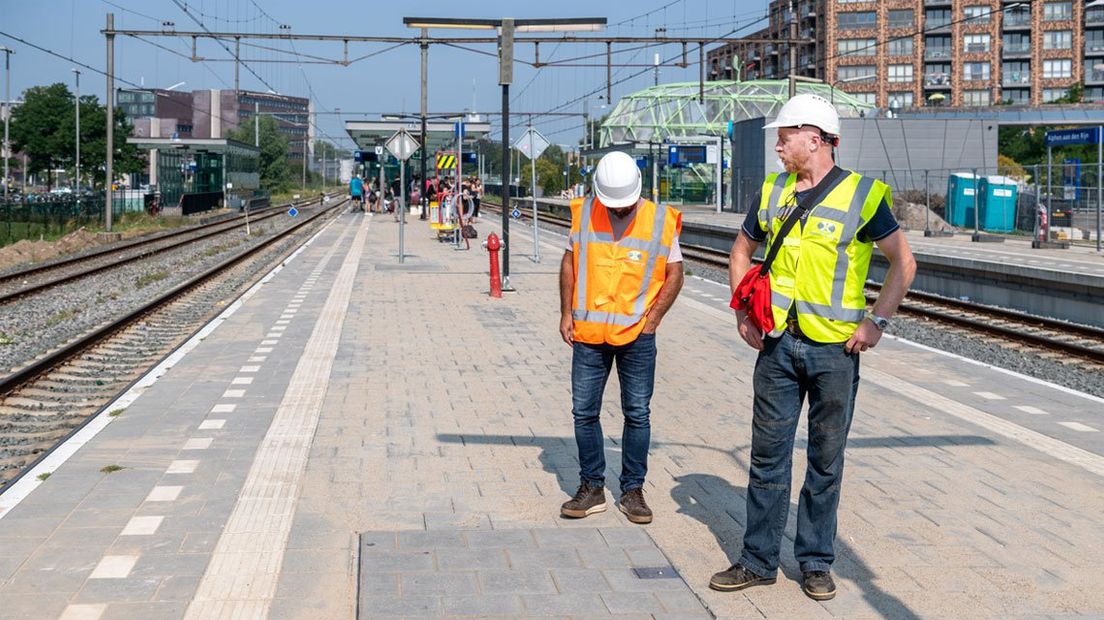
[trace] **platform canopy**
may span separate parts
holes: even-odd
[[[260,153],[260,149],[250,144],[224,138],[163,138],[127,137],[127,143],[135,145],[142,149],[173,149],[188,152],[197,152],[201,151],[209,153],[220,154],[231,152],[237,154],[256,155]]]
[[[698,82],[662,84],[622,97],[602,124],[600,131],[600,144],[603,148],[614,144],[659,142],[676,136],[725,135],[728,122],[762,117],[773,118],[788,98],[789,80],[754,80],[750,81],[705,81],[703,101],[699,101],[700,87]],[[822,83],[797,82],[797,93],[815,93],[833,101],[842,118],[859,117],[870,113],[875,108],[843,91]]]
[[[397,131],[404,128],[420,141],[421,122],[416,117],[398,120],[351,120],[345,122],[345,130],[361,150],[371,149],[376,146],[382,146]],[[456,134],[455,121],[434,120],[427,123],[428,153],[435,153],[440,150],[455,148]],[[490,122],[464,120],[464,143],[469,144],[487,135],[491,129]]]

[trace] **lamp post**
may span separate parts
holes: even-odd
[[[4,125],[4,133],[2,147],[4,163],[3,193],[5,201],[8,199],[9,189],[9,165],[10,151],[9,128],[9,120],[11,113],[10,80],[10,55],[15,52],[8,47],[0,46],[0,52],[5,53],[5,95],[3,111]],[[26,168],[24,165],[24,179],[26,176]]]
[[[75,68],[71,70],[75,75],[75,90],[75,165],[74,176],[75,184],[74,189],[78,203],[80,198],[79,194],[80,188],[80,104],[80,79],[81,71]]]
[[[502,160],[505,171],[510,154],[509,129],[509,87],[513,80],[513,45],[515,32],[551,31],[555,32],[592,31],[604,28],[607,18],[527,19],[515,19],[509,18],[493,19],[435,18],[404,17],[405,26],[422,29],[423,60],[427,43],[426,34],[429,28],[444,28],[498,30],[499,82],[502,88]],[[510,201],[507,178],[504,173],[502,199],[502,290],[509,291],[509,237]]]

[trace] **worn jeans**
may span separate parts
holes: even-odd
[[[656,358],[655,334],[641,334],[634,342],[624,345],[574,343],[572,362],[572,398],[575,435],[580,463],[580,481],[595,486],[605,486],[605,469],[604,440],[600,420],[603,392],[615,360],[621,388],[621,402],[624,419],[622,443],[622,472],[620,478],[620,487],[622,492],[642,487],[647,473],[647,462],[650,439],[650,401],[653,393]]]
[[[760,576],[773,576],[777,573],[781,541],[788,514],[791,486],[792,455],[796,430],[804,398],[809,400],[807,466],[805,480],[799,496],[794,553],[802,571],[829,570],[835,559],[834,542],[847,436],[850,428],[859,380],[859,355],[845,352],[842,343],[820,344],[786,333],[778,338],[766,338],[755,365],[752,448],[746,508],[747,521],[740,563]]]

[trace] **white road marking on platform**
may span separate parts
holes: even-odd
[[[211,413],[231,413],[235,411],[237,406],[236,404],[217,404],[211,409]]]
[[[1033,415],[1049,415],[1048,412],[1032,406],[1022,405],[1018,406],[1014,406],[1014,408],[1025,413]]]
[[[958,380],[952,379],[944,379],[943,382],[947,385],[954,387],[969,387],[970,384]]]
[[[138,536],[151,535],[155,533],[163,521],[164,516],[133,516],[119,535],[124,536]]]
[[[1104,457],[1085,450],[964,404],[881,371],[864,366],[861,372],[869,380],[883,389],[900,394],[933,411],[951,415],[1023,444],[1044,454],[1079,467],[1104,478]],[[734,325],[736,321],[734,315],[688,297],[682,300],[687,305],[700,311],[723,319]],[[1080,395],[1088,399],[1103,402],[1100,398],[1051,384],[1029,377],[994,367],[990,368],[1071,393]],[[894,337],[893,339],[933,352],[945,353],[927,346]],[[953,354],[947,354],[965,361],[973,361]]]
[[[138,555],[107,555],[102,558],[89,576],[89,579],[121,579],[127,577],[138,559]]]
[[[245,365],[240,368],[239,372],[246,373],[254,373],[259,371],[260,367],[259,365]]]
[[[222,396],[224,398],[239,398],[244,397],[246,390],[231,389],[227,389]]]
[[[164,502],[175,501],[179,496],[183,488],[182,486],[155,486],[148,495],[145,501],[150,502]]]
[[[294,318],[294,313],[290,312],[286,312],[280,316],[280,320],[285,321],[289,321]]]
[[[284,326],[286,327],[290,322],[290,318],[288,319],[281,319],[276,321],[275,324],[277,326]]]
[[[991,392],[979,391],[974,393],[975,395],[988,400],[1005,400],[1005,397]]]
[[[106,610],[107,604],[70,604],[64,610],[57,620],[99,620]]]
[[[173,460],[170,464],[166,471],[166,474],[189,474],[194,472],[199,464],[199,460]]]
[[[273,347],[260,347],[256,349],[255,348],[255,352],[260,353],[270,353],[273,351]]]
[[[253,363],[258,362],[262,362],[266,361],[266,356],[252,356],[246,361]]]
[[[263,346],[272,346],[278,344],[278,339],[272,339],[269,335],[265,337],[270,339],[263,340],[260,344]],[[257,350],[260,351],[260,349]],[[271,351],[271,349],[268,350]]]
[[[1078,422],[1058,422],[1058,424],[1065,427],[1078,432],[1098,432],[1098,429],[1092,427]]]
[[[366,244],[368,225],[359,229],[343,262],[271,424],[258,449],[231,515],[223,530],[185,618],[201,619],[243,617],[243,609],[253,617],[266,618],[275,594],[301,483],[329,381],[360,260]]]
[[[250,385],[254,382],[252,377],[235,377],[232,381],[232,385]]]
[[[210,420],[206,420],[200,423],[198,430],[219,430],[223,428],[225,424],[226,420],[224,419],[212,419]]]
[[[183,450],[204,450],[208,449],[213,441],[213,438],[189,438],[184,445]]]

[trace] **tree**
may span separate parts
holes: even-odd
[[[259,124],[260,154],[259,162],[261,187],[273,193],[280,193],[289,190],[293,184],[288,159],[289,142],[285,135],[281,133],[277,122],[271,115],[260,116]],[[249,144],[254,144],[254,126],[247,124],[243,124],[227,134],[228,138]]]
[[[75,164],[75,97],[62,82],[50,85],[33,87],[24,91],[24,104],[12,111],[10,130],[13,148],[27,154],[29,173],[47,173],[48,187],[54,187],[54,170]],[[82,176],[92,178],[97,185],[102,186],[105,173],[106,129],[106,109],[95,96],[83,96],[80,101],[81,127]],[[114,173],[139,172],[144,165],[136,146],[127,144],[125,138],[131,133],[132,125],[118,108],[115,115]]]

